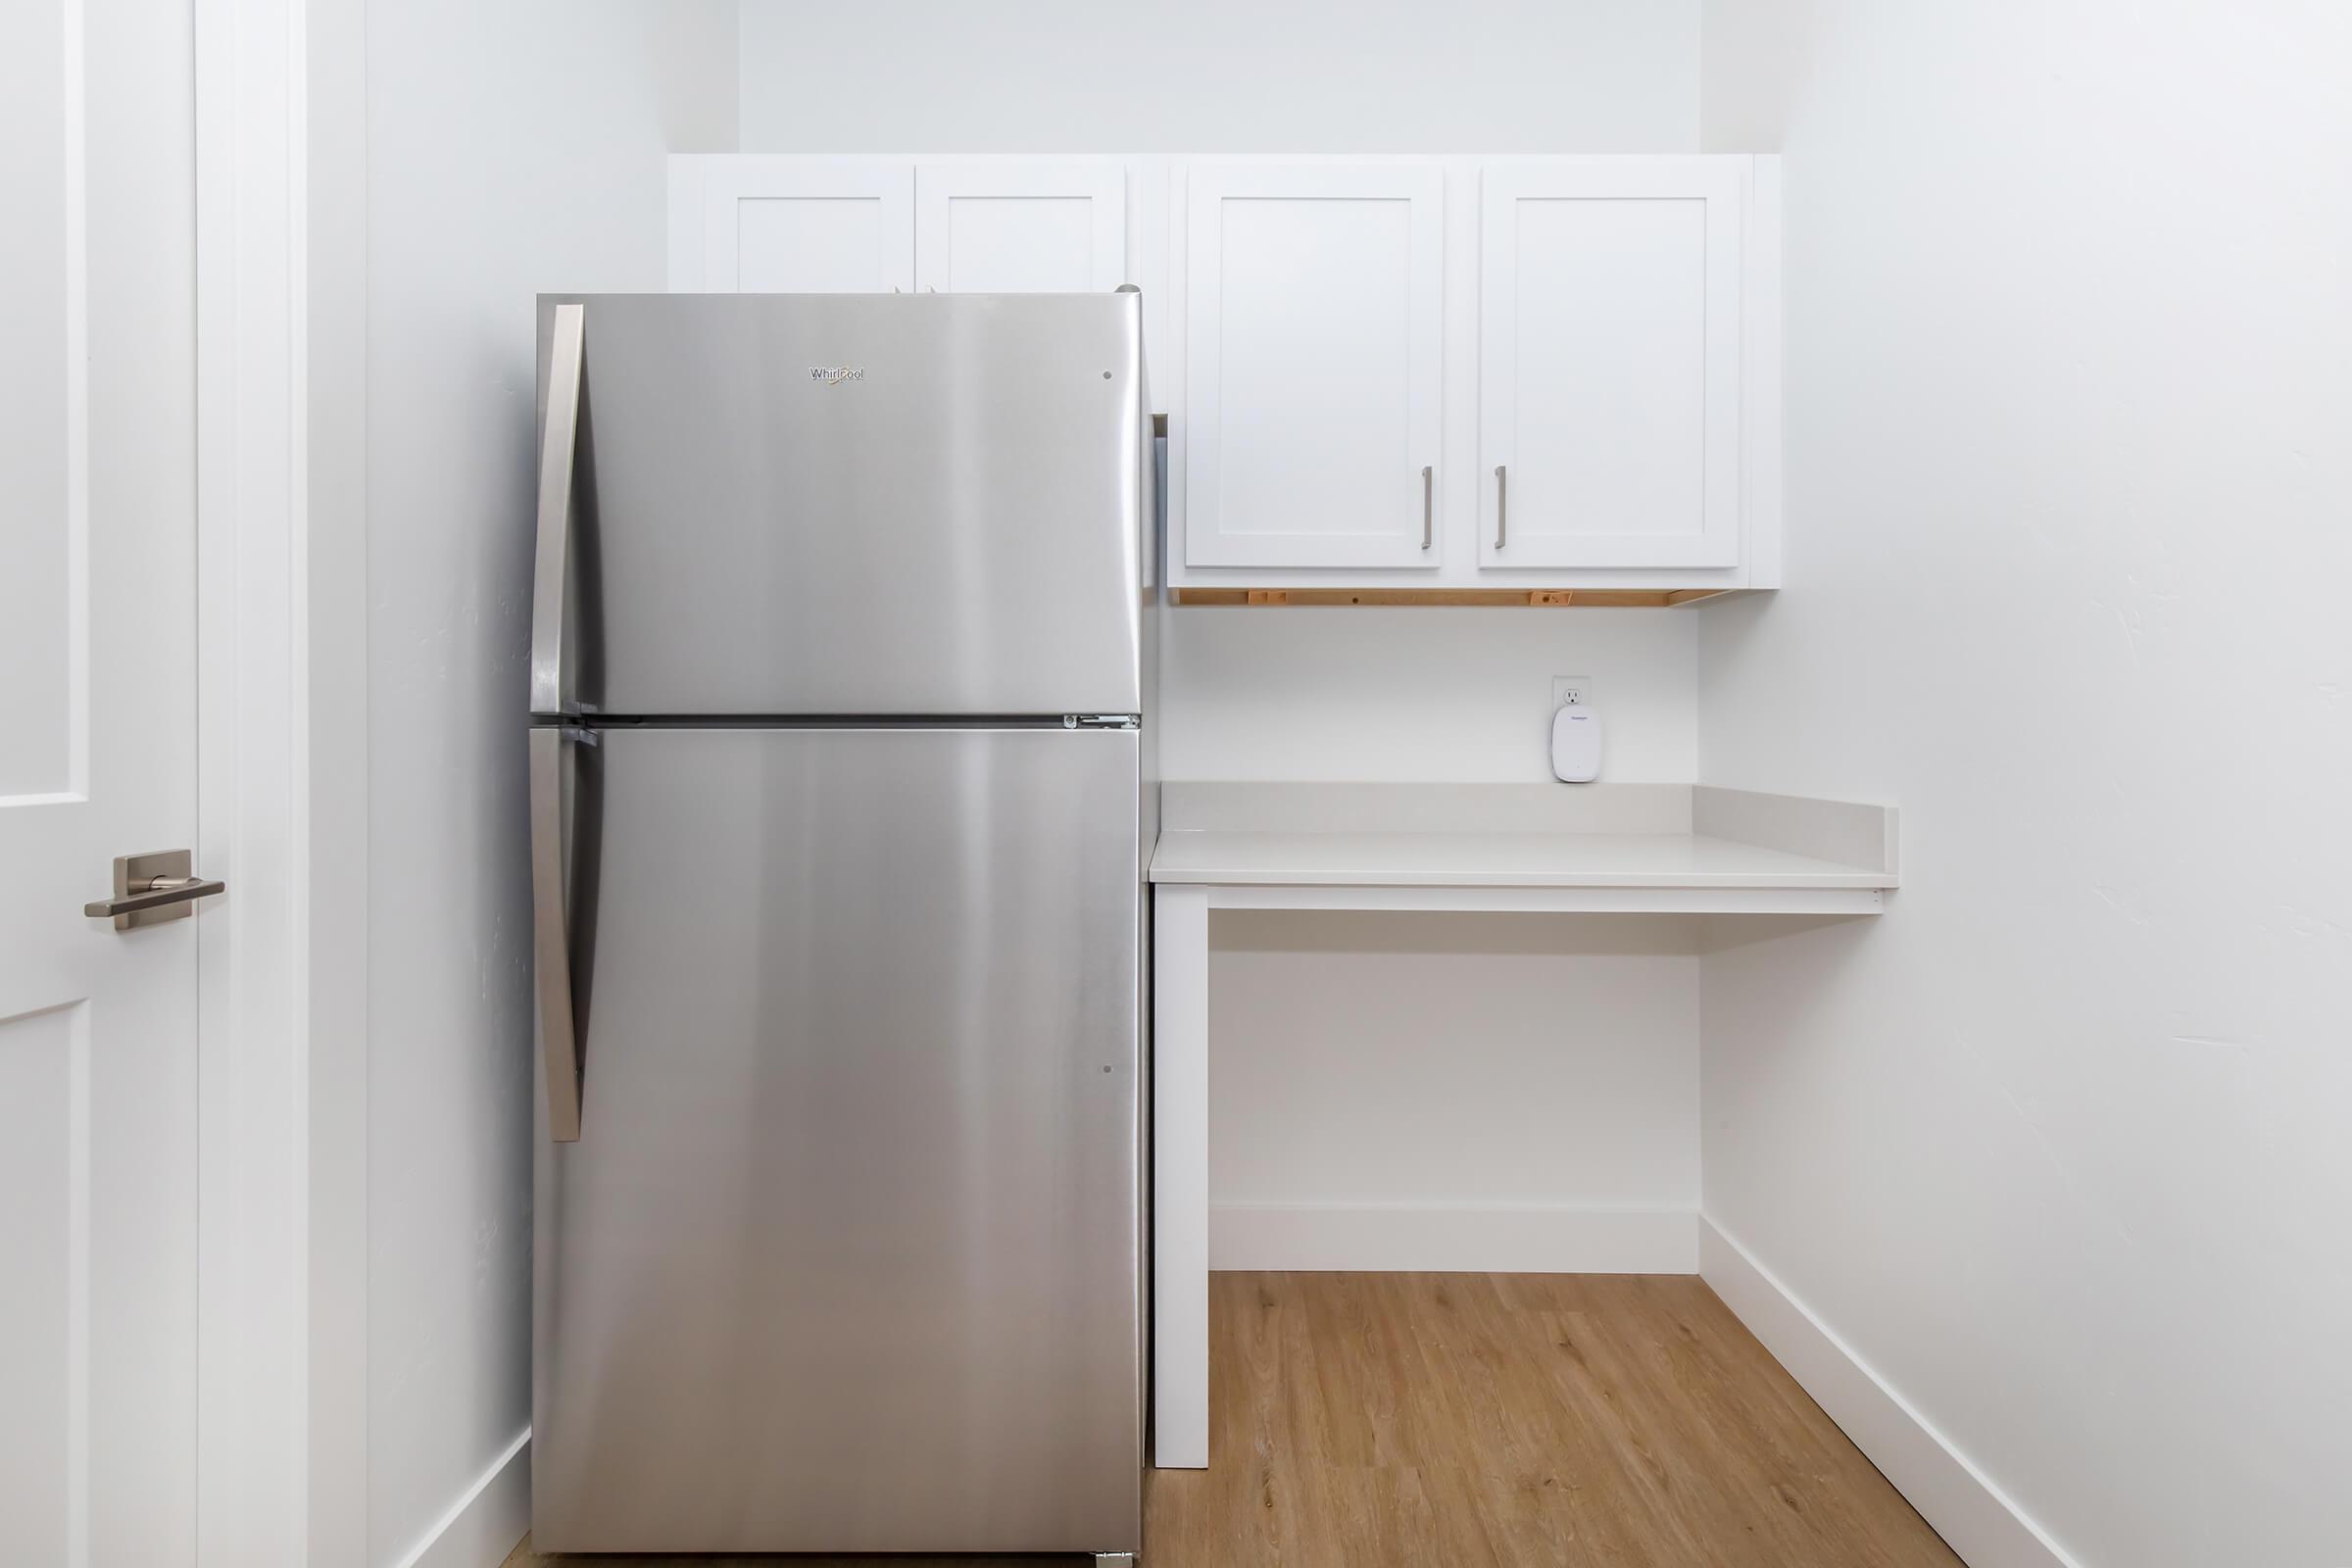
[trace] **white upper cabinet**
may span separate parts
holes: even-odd
[[[1735,566],[1740,563],[1742,244],[1746,160],[1658,157],[1488,165],[1483,172],[1480,365],[1480,563],[1492,568],[1690,568]]]
[[[1195,567],[1435,567],[1443,557],[1442,423],[1444,283],[1443,170],[1433,164],[1197,164],[1188,174],[1182,444],[1185,564]]]
[[[672,161],[670,289],[685,292],[882,292],[914,289],[913,168],[906,164],[832,163],[784,157],[708,156]],[[700,231],[680,236],[686,224]]]
[[[1741,155],[1342,159],[682,155],[670,159],[669,287],[682,291],[1100,292],[1139,284],[1155,405],[1167,412],[1167,582],[1175,589],[1477,590],[1482,598],[1622,590],[1692,592],[1778,587],[1781,557],[1780,172],[1777,158]]]
[[[1119,164],[1041,163],[972,161],[919,166],[915,179],[915,284],[920,289],[948,292],[1107,292],[1127,280],[1125,168]]]

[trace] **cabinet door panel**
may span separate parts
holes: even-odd
[[[703,184],[704,241],[702,289],[711,292],[883,292],[913,287],[912,170],[906,166],[820,166],[791,160],[746,159],[710,160]]]
[[[946,292],[1105,292],[1126,280],[1124,170],[1117,165],[997,163],[921,166],[916,176],[916,286]]]
[[[1442,523],[1420,469],[1438,463],[1442,392],[1442,172],[1432,166],[1197,166],[1190,185],[1187,294],[1186,562],[1193,566],[1435,566]]]
[[[1496,567],[1695,567],[1736,565],[1739,562],[1741,183],[1736,166],[1699,159],[1643,159],[1592,165],[1494,166],[1485,175],[1481,374],[1482,564]]]

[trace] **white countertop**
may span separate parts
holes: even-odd
[[[1281,832],[1214,831],[1163,829],[1150,870],[1156,883],[1681,888],[1750,887],[1889,888],[1896,883],[1890,872],[1815,858],[1720,838],[1689,834],[1613,834]]]
[[[1680,785],[1561,786],[1239,784],[1176,783],[1165,786],[1163,823],[1149,872],[1153,883],[1230,886],[1622,889],[1891,889],[1898,883],[1892,808]]]

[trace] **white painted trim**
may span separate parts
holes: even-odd
[[[1749,187],[1742,239],[1741,368],[1741,519],[1745,581],[1751,590],[1781,587],[1784,497],[1784,379],[1782,175],[1780,155],[1755,155],[1747,159]]]
[[[1188,508],[1189,421],[1186,414],[1189,380],[1186,342],[1190,329],[1188,250],[1189,246],[1190,164],[1179,157],[1166,163],[1159,248],[1151,259],[1161,274],[1162,330],[1158,365],[1151,369],[1157,414],[1165,416],[1165,446],[1161,454],[1162,511],[1159,521],[1162,591],[1183,583],[1185,539],[1182,520]]]
[[[294,586],[308,601],[302,617],[308,838],[305,845],[308,1123],[307,1563],[357,1566],[368,1561],[368,922],[363,916],[368,898],[367,402],[367,0],[302,0],[306,32],[304,148],[307,234],[302,236],[307,348],[305,547],[309,574]]]
[[[1153,1301],[1152,1450],[1154,1466],[1200,1468],[1207,1464],[1207,1330],[1208,901],[1203,888],[1171,886],[1154,889],[1153,951]]]
[[[530,1515],[530,1429],[526,1427],[396,1563],[396,1568],[493,1568],[504,1562],[528,1530]]]
[[[1214,1203],[1209,1207],[1208,1265],[1211,1270],[1331,1270],[1419,1272],[1631,1273],[1695,1274],[1699,1266],[1697,1217],[1692,1207],[1616,1208],[1552,1206],[1356,1205]]]
[[[314,1080],[311,1054],[317,1016],[350,1026],[353,937],[346,931],[315,953],[314,920],[349,925],[348,843],[323,867],[312,849],[320,830],[348,835],[363,690],[313,688],[313,627],[322,616],[330,679],[364,662],[365,543],[345,513],[313,551],[310,69],[314,11],[340,54],[324,84],[346,89],[360,41],[358,0],[195,0],[194,23],[198,862],[229,882],[230,896],[198,913],[199,1120],[196,1356],[197,1541],[198,1568],[296,1568],[365,1541],[365,1413],[346,1404],[365,1385],[364,1315],[315,1339],[314,1308],[364,1313],[365,1162],[338,1149],[325,1207],[313,1208],[313,1114],[330,1139],[366,1117],[363,1035],[341,1040],[330,1076]],[[350,501],[354,426],[340,408],[326,492]],[[363,207],[343,190],[336,242],[364,268]],[[314,1475],[314,1396],[336,1412],[332,1451]],[[348,178],[365,161],[349,141],[331,142],[325,180]],[[333,1274],[314,1279],[313,1235],[335,1239]],[[357,277],[337,276],[330,308],[353,310]],[[317,990],[313,962],[336,955]],[[314,1384],[314,1349],[332,1356]],[[318,711],[336,714],[323,734],[312,729]],[[339,384],[362,385],[346,365]]]
[[[1744,1248],[1703,1216],[1699,1228],[1700,1272],[1707,1284],[1971,1568],[2081,1568],[2062,1546]]]

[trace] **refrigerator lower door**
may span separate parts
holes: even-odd
[[[583,1083],[577,1142],[537,1141],[533,1479],[535,1546],[544,1553],[1136,1551],[1141,1530],[1138,737],[1134,731],[643,728],[565,748],[576,779],[570,862],[594,868],[592,908],[575,892],[570,934]]]

